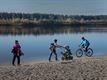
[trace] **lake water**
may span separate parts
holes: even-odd
[[[94,53],[94,56],[101,55],[106,55],[107,53],[107,27],[101,26],[75,26],[67,27],[69,26],[62,27],[58,27],[54,26],[48,27],[40,26],[42,27],[30,27],[32,28],[27,27],[23,27],[19,26],[15,27],[14,26],[12,27],[6,26],[8,27],[0,27],[0,63],[10,63],[12,58],[12,52],[11,54],[12,45],[13,45],[15,40],[19,40],[20,43],[23,51],[25,55],[22,58],[21,56],[21,60],[25,61],[36,60],[48,60],[50,53],[49,49],[50,43],[52,43],[54,39],[58,39],[58,43],[63,46],[64,45],[66,44],[69,45],[72,52],[75,57],[75,52],[78,48],[79,43],[80,45],[81,37],[83,36],[90,41],[91,45],[89,46],[93,49]],[[60,52],[64,50],[63,49],[59,49],[61,48],[57,49],[57,52],[59,59],[61,55]],[[54,59],[54,56],[53,57]]]

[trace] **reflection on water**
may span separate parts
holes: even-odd
[[[95,26],[67,26],[61,27],[52,26],[48,27],[44,26],[38,27],[26,27],[16,26],[18,27],[12,26],[14,27],[10,26],[5,27],[0,27],[0,63],[10,63],[12,58],[11,49],[15,39],[19,40],[20,43],[23,50],[25,54],[26,55],[21,58],[24,60],[39,60],[43,59],[48,60],[49,54],[50,54],[49,50],[49,46],[56,37],[58,39],[58,43],[60,43],[62,45],[68,44],[69,45],[74,56],[75,56],[75,52],[78,48],[79,43],[80,45],[81,37],[83,36],[87,38],[90,42],[91,43],[90,47],[94,50],[94,55],[102,55],[107,54],[107,27],[101,26],[93,27]],[[60,52],[64,49],[57,49],[58,57],[62,56],[60,54]]]
[[[0,35],[42,35],[43,34],[44,35],[49,34],[47,35],[57,34],[66,33],[64,34],[69,33],[77,33],[92,32],[107,32],[107,27],[97,26],[99,27],[90,26],[86,26],[88,27],[84,26],[59,26],[57,27],[53,26],[55,27],[51,26],[47,26],[49,27],[43,26],[39,27],[41,26],[35,27],[28,27],[16,26],[18,27],[12,26],[1,26],[0,29]]]

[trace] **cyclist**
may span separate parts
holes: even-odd
[[[78,46],[82,45],[83,48],[85,48],[86,53],[90,44],[88,40],[83,37],[80,39],[82,39],[81,44]]]

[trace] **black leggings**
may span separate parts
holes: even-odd
[[[20,56],[19,55],[15,55],[14,53],[12,62],[13,66],[16,59],[17,57],[17,63],[19,66],[20,62]]]
[[[87,44],[85,51],[86,49],[86,53],[88,50],[89,44],[88,46]]]
[[[85,46],[83,43],[82,47],[83,45],[83,49],[85,47],[85,51],[87,52],[88,51],[89,43],[86,47]]]

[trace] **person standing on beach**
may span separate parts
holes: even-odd
[[[57,44],[57,38],[56,40],[55,38],[54,43],[51,43],[50,48],[49,48],[51,52],[50,56],[49,57],[49,61],[51,61],[51,57],[54,52],[55,55],[56,62],[58,59],[57,57],[56,48],[62,47],[61,46]]]
[[[13,55],[12,64],[14,66],[16,65],[14,64],[17,57],[17,64],[20,65],[20,55],[21,47],[18,41],[19,40],[15,40],[15,45],[14,43],[12,51]]]

